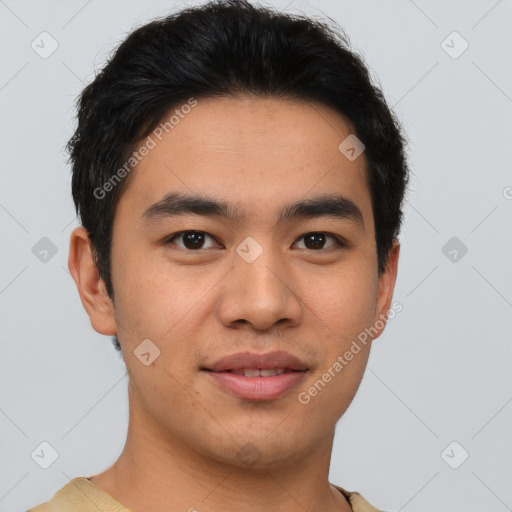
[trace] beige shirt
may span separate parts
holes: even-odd
[[[130,510],[122,505],[102,489],[94,484],[85,477],[76,477],[57,492],[54,495],[48,502],[30,509],[26,512],[130,512]],[[331,484],[345,496],[351,505],[353,512],[381,512],[368,503],[359,493],[347,491],[333,484]]]

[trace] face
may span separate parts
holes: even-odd
[[[241,97],[198,101],[197,105],[160,139],[136,167],[118,204],[114,222],[111,260],[115,326],[96,328],[106,334],[117,331],[130,379],[130,408],[133,421],[162,438],[217,461],[243,466],[250,460],[252,467],[276,467],[312,451],[332,436],[335,426],[356,393],[367,362],[371,342],[359,343],[357,353],[353,342],[389,310],[396,274],[398,246],[394,248],[385,274],[379,279],[371,199],[366,179],[364,153],[351,162],[337,147],[352,131],[342,116],[322,105],[265,98]],[[276,351],[286,352],[301,360],[302,370],[271,377],[250,377],[209,371],[219,359],[238,353],[264,355]],[[184,195],[210,200],[206,203],[182,201]],[[285,366],[286,360],[275,358],[274,367]]]

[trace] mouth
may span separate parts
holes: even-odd
[[[309,370],[298,370],[278,368],[269,369],[253,368],[243,368],[234,370],[215,371],[206,369],[203,370],[207,377],[217,388],[230,395],[246,401],[255,401],[260,402],[278,400],[288,394],[304,380]]]
[[[203,366],[202,370],[210,370],[216,372],[224,372],[228,371],[233,372],[247,372],[249,376],[260,376],[258,372],[270,370],[280,373],[284,371],[297,371],[308,370],[307,365],[300,359],[296,356],[284,351],[276,351],[265,353],[254,353],[249,351],[228,355],[223,357],[211,364]],[[264,372],[262,376],[267,376]]]
[[[225,392],[240,399],[257,401],[270,400],[276,400],[284,396],[305,379],[306,375],[309,371],[309,367],[298,357],[285,351],[274,351],[266,353],[256,353],[249,351],[228,355],[201,369],[210,382]]]
[[[217,373],[230,373],[243,376],[250,378],[259,377],[272,377],[281,375],[285,373],[298,372],[304,372],[308,369],[298,370],[282,368],[251,368],[231,369],[220,371],[216,371],[205,368],[202,369],[205,371],[211,371]]]

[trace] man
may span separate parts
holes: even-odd
[[[323,24],[231,0],[189,9],[136,29],[80,97],[77,129],[69,144],[73,171],[73,198],[83,226],[72,231],[68,265],[94,330],[114,338],[127,366],[130,415],[127,442],[118,460],[101,474],[75,478],[48,501],[31,511],[196,511],[376,511],[360,494],[329,483],[328,473],[336,424],[351,403],[363,376],[372,341],[382,333],[390,308],[397,273],[401,206],[408,177],[403,136],[379,89],[371,83],[365,64],[349,50],[343,36]]]

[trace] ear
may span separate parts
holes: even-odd
[[[68,262],[68,267],[77,287],[82,304],[88,314],[92,326],[98,333],[111,336],[117,334],[117,328],[114,315],[114,310],[112,302],[107,293],[104,282],[100,277],[99,272],[94,262],[93,258],[92,247],[87,232],[84,227],[78,227],[72,231],[70,239],[70,246]]]
[[[372,331],[377,331],[373,338],[374,339],[378,338],[385,329],[388,312],[390,308],[396,281],[400,247],[399,242],[395,239],[393,239],[392,246],[389,251],[385,271],[379,279],[379,290],[377,299],[375,316],[373,322],[373,327]],[[381,328],[376,327],[383,324]]]

